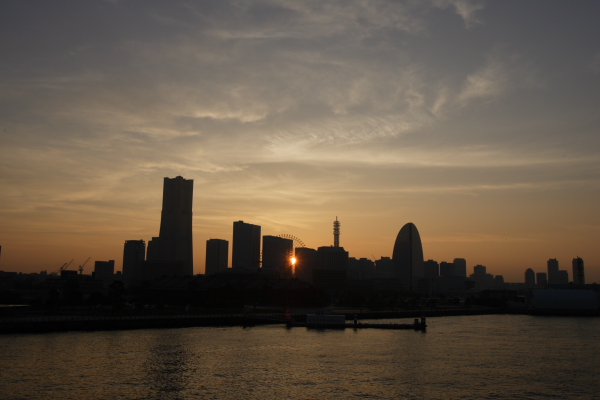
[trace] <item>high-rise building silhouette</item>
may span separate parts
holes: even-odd
[[[424,277],[430,279],[434,279],[440,276],[440,265],[434,260],[426,260],[428,261],[424,261]]]
[[[559,263],[557,259],[549,259],[547,262],[548,284],[558,284],[559,282],[558,275],[559,267]]]
[[[340,293],[346,290],[349,253],[342,247],[326,246],[318,247],[316,256],[317,260],[317,264],[313,270],[313,282],[316,286],[332,292]]]
[[[419,233],[416,227],[413,223],[408,223],[402,227],[397,236],[393,251],[393,256],[395,273],[395,277],[401,280],[403,290],[410,292],[416,291],[419,279],[424,278],[423,260],[424,261],[422,246]]]
[[[536,276],[534,271],[530,268],[528,268],[525,272],[524,279],[525,277],[525,284],[527,288],[534,288],[536,283]]]
[[[114,267],[115,263],[113,259],[108,261],[95,261],[94,274],[94,279],[102,281],[104,287],[108,286],[113,282],[114,278]]]
[[[148,244],[148,261],[155,264],[159,263],[182,264],[182,274],[191,276],[194,272],[193,259],[192,220],[193,186],[193,180],[178,176],[174,178],[164,178],[163,198],[159,236],[153,238]]]
[[[237,221],[233,223],[233,240],[232,263],[232,269],[238,271],[256,271],[260,267],[261,245],[261,226],[246,223],[242,221]]]
[[[439,263],[439,268],[440,276],[445,277],[456,276],[455,267],[454,263],[451,263],[443,261]]]
[[[382,257],[378,260],[376,260],[376,277],[383,278],[394,278],[394,265],[393,260],[389,257]]]
[[[494,278],[494,288],[497,289],[503,289],[504,287],[504,279],[502,275],[496,275]]]
[[[349,254],[343,247],[325,246],[317,248],[318,269],[322,270],[335,271],[343,271],[344,273],[347,271]]]
[[[561,284],[568,284],[569,282],[569,278],[568,271],[566,270],[559,270],[558,273],[558,283]]]
[[[349,280],[363,280],[372,279],[376,274],[376,267],[375,262],[367,258],[363,258],[357,259],[353,257],[348,257],[347,278]]]
[[[455,270],[455,275],[458,276],[467,278],[467,267],[466,260],[463,258],[455,258],[453,261],[454,266]]]
[[[490,289],[494,288],[495,284],[494,277],[492,274],[487,273],[487,269],[486,266],[480,265],[475,265],[473,268],[474,273],[469,276],[475,283],[475,290],[478,291],[483,290]],[[534,281],[535,283],[535,276]]]
[[[480,265],[475,265],[473,268],[474,271],[473,274],[478,275],[482,275],[487,274],[487,270],[486,266]]]
[[[546,285],[548,282],[547,275],[545,272],[541,272],[536,274],[536,282],[538,287],[542,287]]]
[[[584,263],[583,259],[579,257],[572,259],[573,277],[573,282],[574,284],[583,285],[585,284]]]
[[[294,242],[293,240],[276,236],[265,235],[263,236],[262,259],[262,268],[277,270],[282,277],[289,276],[292,274],[291,267],[291,259],[293,255]]]
[[[227,270],[228,266],[228,253],[229,243],[227,240],[219,239],[209,239],[206,243],[206,250],[205,273],[207,275],[212,275],[218,272]]]
[[[144,240],[127,240],[124,245],[123,260],[123,277],[125,281],[130,282],[143,279],[143,273],[142,269],[146,254],[146,244]]]
[[[295,247],[295,256],[296,260],[295,269],[295,277],[306,282],[311,283],[313,282],[313,271],[317,264],[317,250],[311,248],[301,247]]]

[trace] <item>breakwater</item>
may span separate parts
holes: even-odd
[[[233,314],[192,314],[170,315],[66,315],[32,316],[0,318],[0,334],[31,333],[39,333],[69,331],[92,331],[190,327],[211,326],[249,326],[269,324],[281,324],[286,323],[291,319],[300,325],[306,322],[306,317],[309,312],[297,312],[284,314],[283,312],[258,313],[249,311],[245,313]],[[501,310],[485,308],[455,309],[432,309],[388,311],[342,310],[334,311],[328,310],[327,314],[338,315],[344,315],[346,320],[353,320],[356,316],[359,320],[374,319],[388,319],[419,318],[423,315],[430,317],[440,316],[496,314],[506,312]]]

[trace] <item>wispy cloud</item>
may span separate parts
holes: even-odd
[[[453,6],[457,14],[461,16],[464,21],[467,28],[471,28],[484,22],[479,18],[477,11],[484,9],[484,5],[481,1],[477,0],[434,0],[434,4],[441,6]]]
[[[589,200],[598,193],[597,79],[582,72],[582,64],[596,75],[600,70],[600,57],[589,41],[598,27],[586,25],[586,31],[565,30],[562,47],[555,42],[555,25],[529,8],[506,2],[455,0],[403,1],[327,1],[261,0],[198,2],[174,1],[168,3],[123,1],[39,4],[37,14],[24,2],[14,2],[0,26],[2,57],[0,70],[0,234],[10,238],[14,227],[49,232],[53,223],[60,232],[82,232],[91,225],[108,241],[107,230],[156,233],[163,177],[181,175],[195,180],[199,236],[208,235],[219,224],[229,233],[231,218],[247,218],[284,231],[285,225],[301,230],[339,208],[353,216],[381,218],[382,224],[447,207],[447,197],[475,200],[519,195],[541,204],[572,190]],[[571,8],[553,1],[547,15],[567,15],[575,22],[590,7],[586,2]],[[536,217],[523,212],[522,219],[533,224]]]
[[[543,87],[543,80],[538,76],[535,68],[527,64],[520,55],[508,52],[500,46],[489,53],[483,66],[466,77],[461,90],[456,99],[463,104],[475,101],[487,101],[496,100],[501,97],[520,89],[525,89],[535,87]]]

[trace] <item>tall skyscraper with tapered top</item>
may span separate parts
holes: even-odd
[[[163,197],[159,237],[153,237],[148,244],[148,261],[162,263],[182,263],[181,275],[194,275],[193,257],[192,224],[193,180],[178,176],[174,178],[164,178]]]

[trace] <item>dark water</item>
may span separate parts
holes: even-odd
[[[404,398],[427,399],[587,399],[600,398],[600,318],[573,318],[490,315],[481,316],[430,318],[428,332],[365,329],[356,331],[290,329],[280,326],[265,326],[250,328],[202,328],[0,336],[0,399],[267,399],[278,398],[301,399],[387,399]]]

